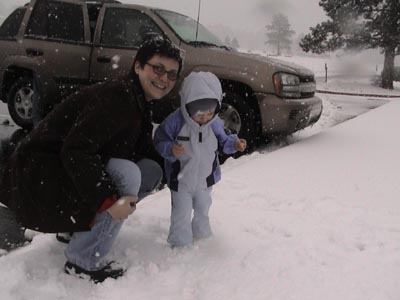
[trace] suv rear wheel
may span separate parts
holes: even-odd
[[[247,148],[244,153],[248,153],[252,151],[256,144],[256,116],[254,111],[245,101],[243,97],[235,93],[230,91],[226,91],[223,99],[221,108],[219,116],[224,122],[224,127],[230,131],[230,132],[238,134],[239,138],[244,138],[247,142]]]
[[[23,128],[28,129],[32,127],[32,97],[34,93],[32,86],[32,78],[27,76],[19,78],[12,86],[8,94],[7,102],[8,104],[8,109],[11,117],[15,123]]]

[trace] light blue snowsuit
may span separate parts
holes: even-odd
[[[220,82],[214,74],[207,72],[192,72],[184,81],[180,91],[181,101],[181,108],[169,115],[156,130],[154,140],[156,150],[165,158],[165,170],[168,185],[171,191],[172,202],[171,223],[168,241],[172,247],[190,245],[194,238],[203,238],[208,237],[212,234],[209,222],[208,212],[211,205],[211,190],[213,185],[220,180],[221,175],[218,157],[218,146],[224,153],[229,154],[235,153],[234,143],[238,138],[236,134],[226,135],[222,121],[217,115],[206,124],[200,125],[191,118],[186,109],[185,105],[191,102],[202,99],[216,99],[221,107],[222,91]],[[175,143],[184,145],[184,154],[177,159],[172,153],[172,147]],[[192,221],[192,210],[195,212]]]

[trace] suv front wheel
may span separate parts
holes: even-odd
[[[254,110],[246,103],[243,97],[235,93],[230,91],[226,91],[222,103],[221,109],[219,113],[219,117],[223,120],[225,129],[229,130],[232,133],[238,134],[239,138],[246,139],[247,143],[247,148],[244,153],[250,153],[256,145],[256,118]],[[234,156],[240,156],[239,154]]]
[[[10,115],[14,122],[18,125],[25,129],[28,129],[32,127],[32,97],[34,93],[32,85],[32,78],[27,76],[19,78],[12,86],[8,94],[7,102]]]

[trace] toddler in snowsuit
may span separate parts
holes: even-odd
[[[218,157],[218,148],[228,155],[239,151],[244,151],[246,147],[246,140],[238,138],[236,134],[227,134],[224,129],[223,121],[216,115],[221,106],[222,90],[220,82],[214,74],[207,72],[193,72],[184,79],[180,92],[181,107],[167,117],[156,130],[154,138],[155,149],[165,158],[165,170],[168,185],[171,191],[172,203],[171,222],[168,239],[168,243],[173,247],[190,245],[194,239],[206,238],[212,235],[208,213],[212,202],[211,195],[212,186],[221,179],[221,174]]]

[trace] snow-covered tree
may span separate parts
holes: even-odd
[[[400,54],[400,0],[320,0],[319,4],[324,10],[330,19],[320,23],[314,27],[310,28],[311,32],[306,35],[300,43],[301,48],[307,52],[319,53],[318,54],[339,49],[357,49],[379,48],[385,56],[384,61],[384,68],[382,74],[382,87],[390,89],[393,89],[393,71],[395,56]]]
[[[231,44],[231,40],[229,36],[226,36],[224,41],[225,45],[230,46]]]
[[[236,49],[240,47],[238,40],[235,38],[233,38],[231,42],[231,46]]]
[[[290,50],[290,47],[292,42],[291,37],[295,32],[290,29],[290,25],[288,19],[284,14],[279,14],[273,15],[271,24],[267,25],[266,26],[267,31],[266,35],[267,39],[264,44],[269,44],[276,47],[276,51],[277,55],[281,55],[281,51],[284,49]]]

